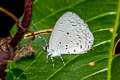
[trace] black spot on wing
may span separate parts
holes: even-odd
[[[69,35],[69,32],[65,33],[68,35]]]
[[[68,37],[73,37],[71,35]]]
[[[59,42],[60,45],[62,42]]]
[[[66,52],[69,53],[70,53],[70,51]]]
[[[90,47],[90,45],[88,45],[88,50]]]
[[[81,43],[81,40],[78,41]]]
[[[65,46],[68,47],[68,45]]]
[[[64,32],[64,30],[59,30],[60,32]]]
[[[63,24],[63,21],[61,21],[60,24]]]
[[[91,41],[88,42],[91,43]]]
[[[81,50],[82,49],[82,45],[80,45]]]
[[[76,36],[80,39],[82,39],[82,37],[81,36],[77,34]]]
[[[76,24],[72,24],[72,26],[78,26]]]
[[[78,38],[81,39],[80,35]]]
[[[79,45],[79,43],[76,44]]]
[[[76,52],[76,49],[74,49],[74,52]]]
[[[74,23],[76,22],[73,20],[67,19],[67,21],[73,24]]]

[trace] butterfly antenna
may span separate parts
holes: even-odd
[[[61,55],[60,58],[61,59],[64,66],[65,66],[64,60],[63,59]]]
[[[43,40],[45,41],[45,44],[47,44],[47,42],[44,36],[40,33],[40,36],[37,37],[41,39],[41,37],[43,38]],[[32,24],[33,24],[34,28],[37,30],[39,29],[37,28],[36,24],[34,23],[34,21],[32,21]],[[40,36],[42,36],[40,37]]]

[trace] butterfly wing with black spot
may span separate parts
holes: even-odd
[[[81,54],[86,52],[86,51],[90,50],[93,44],[94,38],[90,30],[89,29],[87,24],[85,23],[84,22],[79,16],[74,13],[70,12],[65,13],[63,16],[60,17],[56,23],[53,31],[50,38],[49,44],[49,48],[50,52],[52,50],[59,53],[64,54]]]

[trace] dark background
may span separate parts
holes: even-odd
[[[26,0],[0,0],[0,7],[2,7],[6,9],[12,13],[19,18],[23,13],[24,11],[24,1]],[[15,22],[8,16],[2,12],[0,12],[0,37],[4,37],[9,36],[10,33],[9,32],[12,27],[13,26]]]

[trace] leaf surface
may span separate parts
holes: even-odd
[[[53,69],[50,57],[48,63],[46,63],[46,58],[47,52],[46,52],[41,48],[46,44],[45,41],[46,39],[47,43],[48,43],[50,35],[45,35],[39,36],[42,38],[36,37],[36,38],[33,42],[33,47],[36,51],[35,56],[24,58],[15,63],[11,70],[11,72],[15,72],[14,68],[15,69],[19,69],[20,70],[20,74],[15,76],[15,74],[14,73],[14,77],[19,80],[25,79],[30,80],[106,80],[108,76],[107,72],[108,68],[109,65],[108,65],[110,49],[112,33],[108,30],[114,26],[117,13],[118,5],[118,1],[116,0],[36,0],[34,1],[33,10],[32,21],[34,21],[37,26],[37,28],[33,27],[31,23],[30,27],[33,31],[37,31],[45,29],[53,28],[58,18],[63,14],[68,11],[71,11],[75,13],[81,17],[89,26],[89,27],[95,38],[93,48],[85,54],[75,55],[63,55],[63,58],[66,64],[64,67],[59,57],[55,57],[54,60],[55,67]],[[20,47],[28,41],[23,39],[19,45]],[[95,62],[95,66],[92,67],[88,65],[91,62]]]

